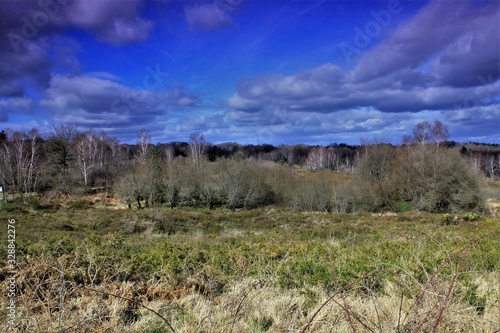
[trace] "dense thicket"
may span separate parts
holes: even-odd
[[[148,131],[140,131],[136,145],[122,144],[105,134],[92,131],[81,132],[75,127],[66,125],[56,126],[51,134],[43,135],[36,130],[25,132],[1,131],[0,136],[0,185],[9,194],[47,193],[80,194],[104,191],[116,194],[131,207],[167,206],[205,206],[209,208],[248,209],[269,204],[286,205],[300,211],[326,211],[347,212],[358,209],[373,210],[420,210],[437,212],[483,210],[483,199],[480,192],[480,172],[492,179],[500,175],[500,147],[493,145],[465,144],[461,145],[447,141],[448,135],[446,127],[438,121],[433,123],[424,122],[417,125],[411,136],[405,137],[401,146],[369,142],[356,146],[332,144],[328,146],[286,145],[240,145],[236,143],[210,144],[202,135],[192,134],[188,142],[173,142],[166,144],[152,144]]]
[[[478,174],[456,150],[442,149],[435,146],[421,145],[393,148],[382,144],[368,147],[366,155],[361,160],[357,169],[355,183],[358,190],[360,201],[364,207],[370,210],[388,209],[393,210],[404,210],[410,208],[423,211],[438,212],[484,210],[484,200],[481,190],[481,179]]]

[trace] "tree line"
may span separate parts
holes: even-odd
[[[211,144],[200,134],[191,135],[188,142],[152,143],[150,134],[145,130],[140,131],[135,145],[124,144],[102,132],[92,130],[82,131],[71,125],[57,125],[50,134],[41,134],[35,129],[27,132],[15,131],[1,131],[0,136],[0,185],[9,192],[26,194],[37,193],[81,194],[99,191],[105,191],[115,194],[131,207],[146,207],[168,205],[173,208],[180,206],[226,207],[230,209],[245,209],[272,204],[288,205],[297,210],[309,210],[347,212],[358,209],[375,210],[397,210],[412,209],[430,211],[482,210],[482,198],[480,192],[480,172],[491,178],[498,177],[500,172],[500,148],[494,145],[460,144],[448,141],[448,129],[440,121],[419,123],[399,146],[363,140],[359,146],[332,144],[327,146],[291,145],[240,145],[236,143]]]

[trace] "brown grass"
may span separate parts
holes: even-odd
[[[477,224],[439,225],[440,215],[411,213],[388,215],[308,213],[296,213],[276,207],[246,212],[179,210],[135,210],[108,208],[105,204],[116,204],[110,198],[88,197],[92,208],[70,209],[79,200],[64,202],[64,208],[51,212],[31,210],[19,217],[18,258],[16,285],[17,327],[9,327],[6,320],[0,321],[0,331],[12,332],[328,332],[493,332],[500,329],[500,278],[498,262],[498,220],[484,217]],[[166,261],[170,254],[159,248],[160,244],[175,249],[188,249],[177,276],[162,262],[151,268],[140,266],[143,271],[129,273],[129,263],[136,255],[138,263],[159,258]],[[1,318],[6,316],[8,271],[4,259],[0,268]],[[302,283],[293,284],[294,274],[319,274],[306,268],[294,271],[292,265],[307,265],[318,270],[322,263],[331,268],[312,282],[299,275],[294,277]],[[55,250],[41,247],[50,243],[50,235],[72,239],[76,248]],[[161,233],[155,226],[166,221],[177,227],[174,234]],[[100,236],[92,226],[99,218],[104,227]],[[70,231],[57,227],[69,219],[75,229]],[[107,257],[117,251],[129,254],[129,258]],[[197,252],[201,259],[189,266]],[[29,256],[27,248],[39,254]]]

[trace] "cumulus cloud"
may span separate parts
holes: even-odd
[[[489,77],[496,81],[499,77],[500,73],[500,62],[499,58],[500,50],[500,30],[498,25],[500,21],[500,13],[498,9],[491,12],[484,13],[470,22],[470,26],[468,31],[457,38],[454,42],[449,44],[439,55],[437,60],[433,66],[433,70],[438,75],[440,82],[447,85],[460,86],[473,86],[478,84],[478,80],[484,80]]]
[[[0,14],[2,18],[0,26],[6,32],[2,38],[2,45],[13,41],[34,41],[46,35],[56,32],[63,32],[68,28],[79,28],[94,33],[99,38],[115,45],[121,45],[141,41],[147,38],[153,26],[152,21],[142,18],[139,14],[142,1],[138,0],[117,1],[113,0],[87,0],[59,1],[43,1],[27,0],[22,2],[16,1],[0,1]],[[19,46],[15,45],[14,48],[16,52]]]
[[[498,20],[498,2],[494,1],[489,2],[484,7],[484,2],[468,1],[456,1],[452,3],[448,1],[436,0],[424,7],[410,20],[402,25],[390,36],[372,49],[363,54],[351,75],[355,81],[361,82],[373,79],[403,70],[414,70],[433,61],[436,56],[440,60],[433,66],[438,74],[444,75],[443,80],[448,84],[463,85],[464,75],[451,74],[458,70],[463,73],[463,65],[473,65],[466,71],[473,76],[484,74],[484,70],[490,73],[499,71],[498,50],[499,37]]]
[[[33,101],[29,98],[21,97],[13,97],[15,98],[0,99],[0,122],[5,122],[9,119],[8,115],[12,113],[20,114],[24,114],[31,113],[33,105]]]
[[[237,92],[228,99],[228,119],[238,126],[270,128],[274,134],[288,131],[290,135],[303,135],[310,138],[315,137],[315,133],[344,133],[347,140],[350,132],[360,137],[366,132],[383,137],[384,133],[397,133],[402,129],[412,128],[418,120],[446,117],[452,128],[452,134],[459,136],[453,129],[466,128],[468,133],[481,132],[483,128],[491,138],[500,134],[500,98],[499,10],[497,2],[479,3],[464,1],[450,3],[446,1],[434,1],[423,7],[412,19],[401,25],[378,45],[362,54],[356,66],[349,72],[333,64],[326,64],[288,76],[269,75],[242,79],[237,86]],[[406,124],[403,119],[414,119]]]
[[[242,81],[238,86],[238,92],[228,100],[228,106],[238,111],[255,112],[271,108],[277,108],[289,110],[328,113],[342,110],[369,107],[385,112],[397,112],[451,109],[463,103],[464,96],[481,96],[477,103],[484,104],[498,103],[496,97],[500,88],[500,81],[492,81],[484,83],[477,81],[477,87],[452,87],[439,84],[430,80],[423,79],[411,72],[399,72],[392,74],[387,77],[359,83],[348,79],[348,73],[343,73],[333,65],[325,65],[315,69],[290,76],[283,76],[261,77],[254,79]],[[413,84],[408,84],[413,79],[418,80]]]
[[[25,93],[25,85],[26,81],[42,85],[46,84],[50,78],[49,71],[52,62],[46,53],[46,41],[39,41],[37,42],[31,42],[27,44],[23,53],[17,54],[13,52],[0,52],[0,96],[10,97],[17,96],[23,96]]]
[[[99,77],[114,77],[105,73],[97,73],[93,76],[80,76],[54,75],[50,82],[50,86],[44,91],[44,97],[39,104],[45,110],[50,113],[54,121],[67,123],[87,127],[100,126],[104,124],[113,124],[113,126],[132,126],[145,125],[155,121],[156,117],[165,114],[171,107],[184,107],[193,105],[197,99],[194,95],[189,94],[180,88],[172,92],[134,89],[120,84],[109,79]]]
[[[176,84],[171,92],[165,92],[165,98],[169,105],[177,107],[189,107],[196,106],[199,101],[199,97],[194,94],[188,93],[186,88],[179,84]]]
[[[499,105],[499,32],[498,25],[499,17],[498,4],[489,3],[489,6],[474,6],[472,2],[462,1],[452,4],[445,1],[434,1],[423,8],[411,19],[399,27],[385,40],[362,55],[356,67],[350,73],[332,64],[327,64],[289,76],[265,76],[243,79],[238,85],[237,93],[228,99],[228,106],[236,111],[249,113],[277,109],[295,111],[328,113],[361,108],[370,108],[384,112],[410,112],[452,110],[467,107],[472,104],[478,106]]]
[[[0,1],[0,69],[0,96],[8,97],[25,95],[28,83],[45,89],[49,81],[53,70],[76,74],[80,73],[80,66],[77,55],[80,49],[78,44],[72,40],[62,36],[67,28],[79,28],[94,33],[98,38],[114,45],[120,45],[140,41],[147,38],[152,27],[152,22],[141,18],[138,14],[142,0],[129,0],[125,1],[103,0],[44,1],[28,0],[24,1]]]
[[[450,134],[458,141],[496,142],[496,143],[500,142],[500,108],[496,105],[491,105],[489,106],[474,106],[452,111],[443,111],[442,113],[450,128]]]
[[[56,19],[57,24],[62,25],[74,26],[95,32],[97,36],[112,44],[119,45],[141,41],[147,38],[153,26],[152,21],[143,19],[139,16],[138,11],[141,0],[135,0],[120,1],[110,0],[77,0],[68,4],[61,16]]]

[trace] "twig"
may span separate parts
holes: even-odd
[[[377,316],[378,329],[381,331],[382,331],[381,317],[380,318],[379,310],[376,303],[375,298],[373,294],[372,290],[369,290],[372,302]],[[381,310],[383,314],[384,313],[385,314],[383,310]]]
[[[409,314],[413,310],[416,316],[417,306],[422,300],[430,285],[434,280],[439,272],[448,264],[448,261],[444,261],[434,272],[430,277],[424,287],[422,291],[408,311],[405,316],[404,322],[406,322]],[[478,231],[476,230],[473,235],[472,240],[468,244],[448,258],[451,262],[454,258],[463,253],[466,249],[471,247],[473,243],[477,241],[476,232]],[[482,237],[488,236],[491,232],[486,235]],[[417,332],[418,330],[414,331]]]
[[[353,332],[356,333],[356,330],[351,318],[350,313],[349,307],[348,306],[343,292],[343,288],[340,288],[340,295],[342,299],[344,306],[343,308],[345,312],[349,323]],[[335,270],[333,270],[333,273],[337,284],[340,286],[340,282],[337,277]]]
[[[443,314],[449,300],[451,294],[454,287],[455,282],[460,270],[462,264],[467,256],[470,249],[473,243],[469,243],[469,244],[465,250],[464,251],[461,260],[458,265],[457,270],[453,276],[452,280],[443,304],[441,307],[438,317],[434,325],[433,330],[432,332],[436,332],[437,329],[441,321],[442,317]]]
[[[403,298],[404,294],[405,293],[401,292],[401,296],[399,309],[398,318],[398,323],[397,327],[399,331],[400,328],[400,323],[402,310]]]
[[[336,292],[332,295],[325,301],[321,304],[321,306],[317,309],[303,329],[302,328],[301,333],[303,333],[307,331],[311,325],[314,319],[319,313],[334,297],[338,295],[340,291],[349,288],[357,283],[374,275],[383,271],[385,270],[377,270],[375,271],[370,273],[362,277],[361,277],[350,283],[344,287],[339,286],[339,287]]]
[[[473,244],[480,238],[477,235],[478,229],[477,224],[471,239],[471,241],[465,246],[451,256],[449,256],[450,263],[456,257],[462,253],[462,256],[456,271],[454,274],[444,302],[439,311],[438,319],[437,318],[433,328],[433,332],[435,332],[440,323],[444,311],[452,291],[461,266]],[[445,267],[447,262],[443,262],[433,274],[429,280],[424,287],[424,289],[415,302],[410,308],[405,317],[405,323],[407,317],[414,306],[421,302],[423,297],[427,291],[428,287],[440,271]],[[422,321],[420,325],[415,328],[414,333],[419,332],[419,331],[423,323]],[[496,231],[492,231],[481,237],[485,237]],[[431,311],[430,310],[426,317],[430,317]],[[415,307],[415,316],[417,311]],[[433,308],[437,306],[435,305]]]
[[[200,331],[201,332],[202,332],[201,327],[204,321],[207,320],[208,320],[211,325],[214,332],[217,332],[216,326],[212,321],[209,316],[204,317],[202,320],[201,320],[199,325]]]
[[[243,302],[249,294],[251,290],[248,290],[243,296],[241,300],[239,302],[236,309],[231,326],[231,330],[229,331],[232,331],[238,316],[240,310]]]
[[[349,308],[344,308],[344,306],[334,299],[332,301],[335,303],[340,307],[346,311],[349,311],[353,318],[355,319],[370,332],[374,333],[373,329],[372,329],[362,321],[360,317],[353,312],[352,311],[351,313]],[[351,327],[354,331],[354,326],[352,326]],[[368,321],[369,321],[367,318],[363,318]]]
[[[62,325],[62,320],[64,305],[64,294],[63,292],[65,283],[64,278],[64,266],[62,262],[61,265],[60,276],[59,295],[59,308],[58,329],[61,329]]]
[[[146,306],[139,301],[134,300],[127,297],[122,296],[103,291],[88,287],[79,286],[75,286],[80,289],[81,289],[95,292],[114,297],[129,301],[138,305],[153,313],[163,320],[165,322],[172,332],[176,332],[167,319],[156,311]]]

